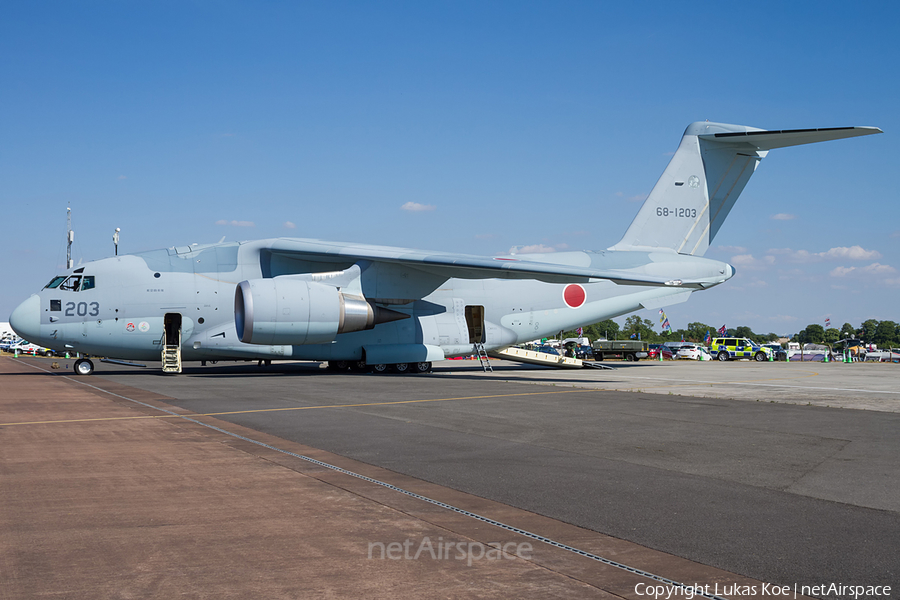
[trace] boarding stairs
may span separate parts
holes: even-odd
[[[484,347],[484,343],[475,343],[474,346],[475,352],[483,371],[488,372],[493,372],[489,357]]]
[[[177,374],[182,372],[182,365],[180,341],[180,330],[172,343],[168,343],[164,332],[162,343],[162,371],[165,373],[175,373]]]

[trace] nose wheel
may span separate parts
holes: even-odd
[[[94,370],[94,366],[91,360],[82,358],[77,360],[74,364],[73,369],[76,375],[87,376],[92,374]]]

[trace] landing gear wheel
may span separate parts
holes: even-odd
[[[387,372],[388,368],[388,364],[374,364],[376,365],[371,365],[371,369],[373,373],[380,374]]]
[[[364,372],[368,370],[368,366],[365,361],[353,361],[349,363],[350,370],[354,372]]]
[[[727,351],[720,351],[717,356],[717,360],[721,362],[725,362],[729,360],[729,355]]]
[[[756,353],[754,357],[757,362],[762,362],[767,360],[767,355],[763,352],[761,351]]]
[[[432,362],[419,362],[412,365],[414,372],[419,373],[426,373],[430,371],[432,367]]]
[[[92,362],[88,359],[79,359],[74,363],[73,368],[75,374],[83,376],[87,376],[92,374],[94,370],[94,366]]]
[[[410,363],[398,363],[393,365],[392,364],[392,369],[395,373],[400,374],[407,374],[410,370]]]
[[[347,361],[328,361],[328,370],[335,371],[343,371],[349,368],[349,365]]]

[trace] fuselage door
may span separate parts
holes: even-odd
[[[465,316],[468,329],[469,343],[477,344],[484,343],[485,337],[484,306],[479,306],[467,305],[465,308]]]
[[[166,313],[164,316],[164,328],[162,344],[162,371],[168,373],[181,373],[182,369],[181,352],[182,324],[182,315],[179,313]]]

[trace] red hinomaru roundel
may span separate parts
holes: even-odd
[[[586,299],[586,293],[583,287],[577,284],[570,284],[565,287],[563,294],[563,298],[566,305],[572,308],[578,308],[584,304]]]

